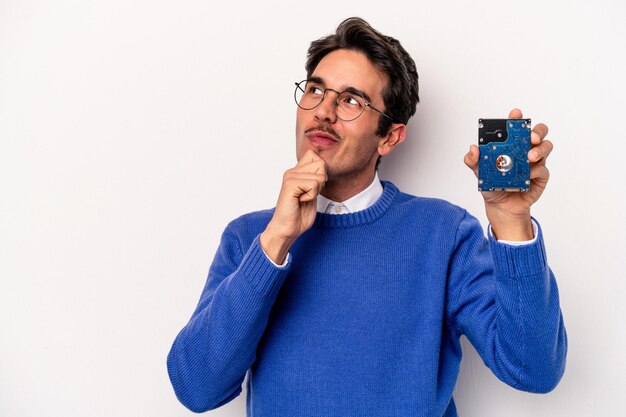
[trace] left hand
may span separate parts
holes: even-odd
[[[544,123],[538,123],[531,131],[531,149],[528,154],[530,165],[530,190],[526,192],[482,192],[485,203],[486,212],[494,234],[499,240],[531,240],[533,237],[530,219],[530,207],[541,197],[549,179],[549,172],[546,166],[546,160],[553,148],[553,144],[544,138],[548,135],[548,128]],[[477,145],[472,144],[469,151],[464,158],[465,164],[478,176],[478,167],[479,151]],[[523,117],[520,109],[512,109],[507,118],[515,119]]]

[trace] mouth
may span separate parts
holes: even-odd
[[[318,128],[313,128],[305,131],[305,137],[312,143],[319,146],[325,146],[323,147],[331,146],[340,140],[337,135],[327,132]]]

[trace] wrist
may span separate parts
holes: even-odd
[[[518,241],[528,241],[533,239],[534,235],[530,213],[530,211],[523,213],[510,213],[495,209],[486,208],[487,217],[491,226],[491,230],[493,235],[496,240]]]
[[[274,232],[269,224],[260,236],[260,243],[261,247],[266,254],[274,263],[279,265],[283,264],[292,245],[295,239],[285,238]]]

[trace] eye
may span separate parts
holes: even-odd
[[[315,84],[312,84],[308,83],[306,89],[306,93],[311,94],[316,94],[323,95],[323,91],[321,87],[319,85]]]
[[[361,100],[359,100],[356,96],[348,94],[345,94],[341,101],[344,104],[351,105],[349,106],[361,107],[362,105]]]

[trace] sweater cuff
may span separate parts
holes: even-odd
[[[500,275],[512,277],[534,275],[540,274],[547,269],[547,260],[541,227],[535,219],[537,226],[537,233],[536,238],[532,243],[528,243],[520,246],[514,246],[499,242],[489,234],[489,241],[494,260],[495,267]]]
[[[289,269],[290,263],[283,267],[278,267],[266,257],[259,240],[260,234],[255,239],[242,260],[240,267],[240,272],[250,284],[256,292],[265,297],[275,297],[280,289]]]

